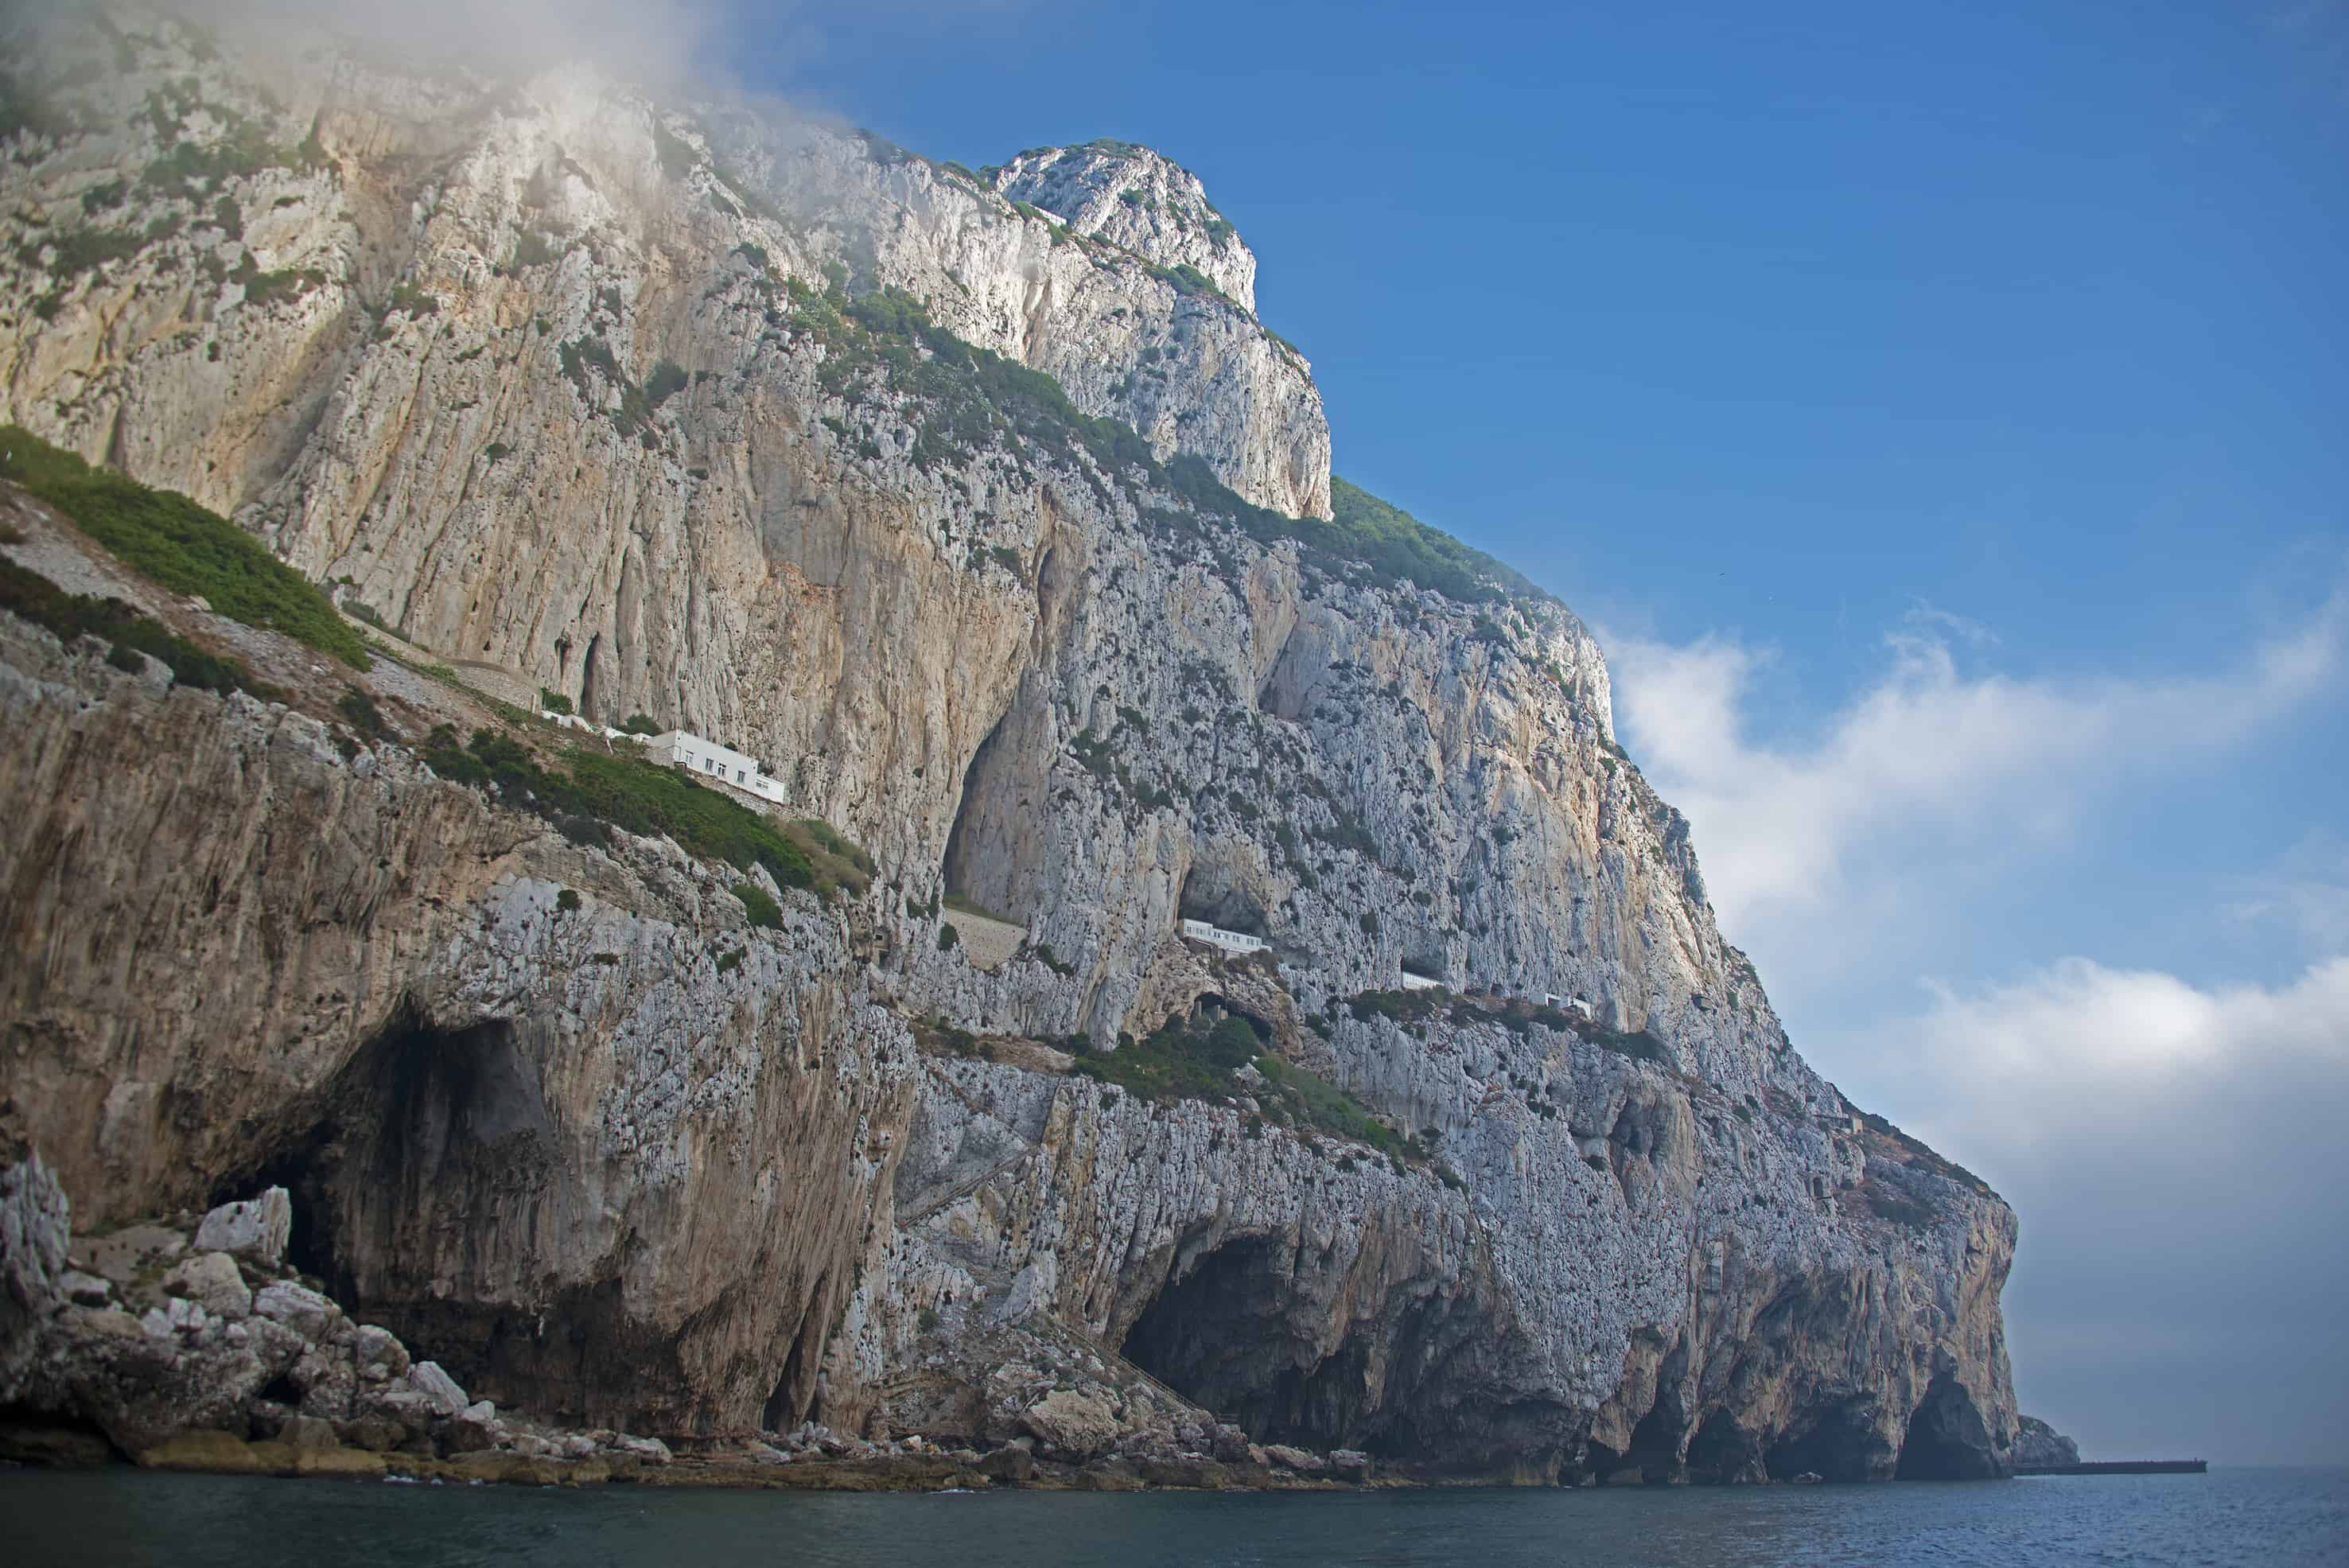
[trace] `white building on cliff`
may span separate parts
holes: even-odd
[[[647,759],[689,771],[704,779],[754,796],[762,803],[779,805],[785,804],[784,789],[756,758],[685,731],[667,731],[647,737],[602,726],[574,715],[543,711],[541,717],[565,727],[598,733],[613,741],[640,741]]]
[[[1181,920],[1181,934],[1187,939],[1209,944],[1232,953],[1246,954],[1264,950],[1269,945],[1264,939],[1249,934],[1232,930],[1191,919]]]
[[[669,730],[648,738],[646,742],[647,754],[651,760],[665,763],[751,794],[765,802],[779,805],[785,803],[783,787],[756,758],[686,732]]]

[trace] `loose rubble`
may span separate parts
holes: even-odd
[[[1321,1486],[1370,1480],[1366,1456],[1251,1445],[1239,1428],[1194,1413],[1187,1428],[1135,1435],[1100,1390],[1051,1389],[1024,1409],[1025,1432],[989,1450],[945,1449],[916,1432],[876,1440],[806,1421],[792,1430],[698,1438],[684,1445],[615,1429],[564,1430],[474,1397],[437,1361],[418,1358],[388,1329],[357,1322],[285,1260],[292,1203],[283,1187],[194,1216],[141,1223],[100,1237],[73,1238],[65,1192],[36,1157],[0,1171],[0,1462],[81,1467],[119,1459],[160,1470],[342,1479],[430,1478],[535,1485],[637,1484],[887,1490],[1007,1485],[1090,1490]]]

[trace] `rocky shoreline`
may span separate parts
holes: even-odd
[[[417,1358],[388,1329],[358,1322],[285,1260],[294,1210],[282,1186],[208,1211],[75,1238],[65,1192],[37,1156],[0,1171],[0,1462],[87,1467],[122,1459],[158,1470],[439,1483],[904,1490],[1020,1486],[1050,1490],[1327,1490],[1401,1480],[1371,1475],[1367,1455],[1252,1444],[1236,1426],[1195,1424],[1148,1452],[1097,1454],[1070,1423],[1082,1415],[1044,1399],[1030,1415],[1031,1431],[989,1449],[944,1449],[916,1435],[875,1443],[809,1422],[793,1430],[668,1440],[610,1429],[568,1430],[474,1399],[435,1361]]]

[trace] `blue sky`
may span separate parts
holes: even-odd
[[[1194,169],[1259,254],[1262,316],[1315,360],[1342,473],[1522,567],[1602,629],[1631,753],[1691,815],[1726,932],[1754,952],[1799,1045],[1840,1085],[1996,1181],[2022,1212],[2024,1241],[2006,1302],[2022,1399],[2104,1454],[2179,1451],[2239,1460],[2349,1459],[2349,7],[2334,0],[2256,5],[1075,5],[906,4],[859,13],[771,12],[723,34],[733,71],[932,154],[979,166],[1024,147],[1109,135],[1150,143]]]

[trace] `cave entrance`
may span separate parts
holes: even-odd
[[[1195,862],[1185,876],[1178,898],[1178,919],[1197,920],[1228,930],[1269,940],[1262,900],[1240,886],[1232,866],[1216,858]]]
[[[1129,1328],[1120,1349],[1124,1357],[1190,1400],[1240,1426],[1257,1440],[1323,1448],[1347,1446],[1356,1440],[1369,1411],[1367,1345],[1350,1333],[1333,1354],[1323,1358],[1285,1322],[1292,1293],[1293,1251],[1278,1236],[1231,1241],[1203,1256],[1163,1289]]]
[[[820,1276],[808,1299],[809,1304],[795,1333],[781,1373],[762,1409],[761,1423],[766,1431],[783,1431],[798,1425],[813,1403],[824,1332],[823,1325],[830,1317],[829,1275]]]
[[[1647,1485],[1666,1484],[1684,1474],[1680,1441],[1683,1427],[1675,1406],[1661,1397],[1634,1427],[1622,1463],[1640,1469]]]
[[[608,683],[602,680],[601,637],[598,633],[590,637],[582,662],[581,672],[581,693],[577,711],[583,716],[595,722],[608,722],[603,712],[603,687]]]
[[[1989,1479],[1998,1474],[1986,1426],[1969,1392],[1956,1379],[1945,1374],[1935,1377],[1907,1427],[1895,1471],[1896,1480],[1947,1480]]]
[[[1760,1442],[1725,1409],[1715,1411],[1703,1421],[1690,1442],[1685,1461],[1691,1480],[1723,1485],[1765,1480]]]
[[[946,846],[942,872],[945,891],[1011,917],[1015,872],[1012,851],[1013,836],[999,810],[1006,803],[1042,787],[1024,782],[1019,747],[1007,736],[1014,716],[1008,712],[978,744],[966,771]]]
[[[294,1213],[287,1256],[298,1272],[320,1279],[339,1301],[429,1350],[463,1384],[508,1404],[524,1386],[519,1373],[543,1387],[548,1366],[575,1376],[583,1341],[622,1308],[616,1287],[608,1299],[569,1303],[561,1316],[517,1314],[450,1300],[434,1284],[464,1251],[471,1266],[500,1244],[490,1214],[530,1204],[548,1167],[551,1124],[534,1069],[510,1020],[492,1020],[441,1029],[404,1005],[374,1038],[354,1054],[326,1089],[316,1118],[260,1163],[221,1189],[223,1200],[277,1184],[289,1189]],[[540,1394],[537,1402],[553,1413],[561,1404]]]
[[[1216,1025],[1235,1019],[1246,1025],[1259,1048],[1270,1044],[1275,1033],[1271,1021],[1258,1012],[1235,1003],[1218,992],[1203,992],[1194,999],[1186,1016],[1170,1019],[1169,1023],[1186,1023],[1194,1029],[1213,1029]]]
[[[1807,1473],[1833,1481],[1862,1481],[1881,1477],[1892,1457],[1872,1421],[1872,1402],[1856,1397],[1824,1407],[1808,1426],[1790,1432],[1768,1449],[1764,1469],[1771,1480],[1785,1481]]]

